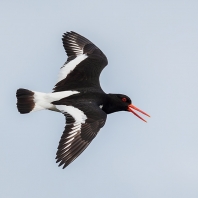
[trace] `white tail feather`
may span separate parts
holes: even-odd
[[[59,111],[57,112],[61,111],[57,109],[55,105],[52,104],[53,101],[56,101],[61,99],[64,98],[71,96],[71,95],[79,93],[80,92],[74,91],[66,91],[50,93],[46,93],[38,92],[34,91],[34,99],[35,105],[32,111],[37,111],[41,110],[46,109],[54,111]]]

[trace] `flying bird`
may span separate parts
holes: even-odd
[[[66,125],[64,131],[60,140],[56,155],[57,163],[64,168],[68,166],[73,161],[82,153],[96,136],[105,123],[107,118],[107,114],[109,114],[120,111],[126,111],[131,112],[139,118],[146,122],[143,118],[138,115],[134,110],[138,111],[143,114],[150,117],[149,115],[133,105],[131,99],[127,96],[123,94],[107,94],[101,89],[99,78],[101,72],[108,63],[107,59],[103,52],[99,48],[86,38],[75,32],[71,31],[63,34],[62,40],[64,48],[68,57],[67,60],[60,70],[58,81],[54,88],[52,93],[45,93],[19,88],[16,93],[18,111],[23,114],[46,109],[62,113],[66,119]]]

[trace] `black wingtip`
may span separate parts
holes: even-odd
[[[63,41],[65,38],[66,37],[69,35],[73,35],[71,34],[75,35],[82,36],[77,33],[73,31],[65,31],[67,32],[63,33],[62,38]]]
[[[62,168],[63,169],[65,169],[68,165],[65,164]]]
[[[57,158],[56,163],[60,163],[58,165],[58,167],[61,167],[63,165],[62,169],[64,169],[71,163],[69,163],[62,161],[61,161],[60,157],[59,159],[57,155],[56,160]]]

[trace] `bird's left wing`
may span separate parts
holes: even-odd
[[[63,134],[59,143],[58,150],[56,154],[57,164],[59,161],[59,166],[63,165],[63,168],[67,167],[70,163],[76,159],[87,147],[95,137],[101,128],[104,126],[106,119],[107,116],[105,112],[101,110],[98,106],[94,105],[90,106],[90,103],[88,109],[86,109],[86,105],[82,106],[79,108],[72,106],[60,105],[56,105],[57,110],[58,109],[65,115],[66,119],[66,125]]]

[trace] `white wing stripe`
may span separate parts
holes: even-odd
[[[63,66],[60,70],[58,81],[58,82],[66,78],[69,73],[74,70],[77,65],[88,57],[86,54],[81,54],[79,55],[74,59],[69,62]]]
[[[73,123],[74,127],[72,127],[72,129],[68,134],[70,135],[65,138],[66,142],[62,144],[65,145],[61,150],[61,151],[65,150],[64,151],[62,154],[66,153],[70,148],[71,144],[72,146],[72,141],[75,139],[76,135],[80,134],[81,132],[81,126],[83,122],[84,124],[87,118],[87,117],[84,113],[84,112],[79,109],[72,106],[60,105],[56,105],[56,108],[62,112],[64,115],[64,113],[69,114],[74,118],[75,122]]]
[[[76,135],[78,131],[68,136],[66,139],[68,139]]]
[[[79,109],[72,106],[62,105],[56,105],[56,108],[60,110],[63,114],[66,113],[70,114],[75,120],[74,126],[80,125],[81,124],[86,122],[84,121],[88,118],[87,117],[84,113],[84,112]]]
[[[70,139],[65,143],[67,143],[71,142],[74,138],[74,137]]]
[[[75,122],[73,125],[76,127],[77,126],[82,122]],[[84,122],[83,121],[83,123],[84,123]]]
[[[72,134],[78,131],[80,127],[79,125],[78,128],[69,132],[68,134]]]
[[[68,144],[67,146],[60,149],[62,151],[66,149],[71,146],[72,143]]]
[[[75,126],[71,128],[73,129],[73,130],[78,128],[78,126]]]

